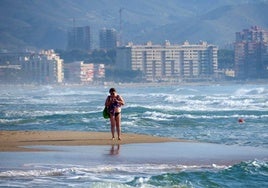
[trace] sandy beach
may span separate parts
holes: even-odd
[[[32,149],[22,147],[24,146],[47,145],[60,146],[75,146],[98,145],[126,144],[135,143],[151,143],[170,142],[185,141],[183,140],[174,139],[170,138],[158,137],[147,135],[136,134],[122,133],[122,140],[116,140],[118,139],[112,140],[111,137],[111,133],[107,132],[87,132],[65,131],[0,131],[0,152],[7,151],[38,151],[38,149]]]
[[[110,132],[84,132],[62,131],[0,131],[0,186],[3,187],[71,187],[119,187],[130,187],[134,182],[134,187],[140,187],[148,184],[149,180],[160,182],[159,185],[168,178],[172,181],[176,178],[185,176],[189,177],[194,176],[207,177],[219,177],[218,181],[222,181],[222,176],[227,173],[225,181],[229,182],[229,177],[233,177],[234,173],[240,179],[242,174],[250,174],[241,180],[243,186],[239,187],[245,187],[243,182],[252,177],[248,169],[253,168],[255,174],[258,170],[261,174],[257,178],[261,177],[260,187],[267,187],[267,176],[262,177],[262,173],[266,173],[265,169],[268,152],[267,148],[198,142],[136,134],[128,134],[124,133],[121,141],[116,140],[112,142]],[[234,179],[234,185],[238,180]],[[199,177],[196,181],[200,182]],[[242,169],[246,169],[244,173]],[[171,187],[169,183],[167,187]]]

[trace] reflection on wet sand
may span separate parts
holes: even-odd
[[[120,144],[116,144],[118,145],[112,145],[110,151],[110,155],[118,155],[119,153],[120,148]]]

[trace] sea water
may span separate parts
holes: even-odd
[[[234,147],[239,146],[260,149],[268,149],[268,85],[262,84],[230,84],[226,85],[210,85],[134,86],[116,86],[117,91],[124,99],[126,103],[122,110],[122,133],[134,133],[176,138]],[[215,164],[207,166],[203,164],[184,164],[174,161],[170,162],[162,161],[153,164],[149,160],[142,163],[130,162],[125,158],[121,160],[117,158],[107,160],[99,159],[87,161],[86,156],[79,153],[66,151],[61,153],[57,152],[41,152],[37,153],[13,152],[1,152],[0,156],[3,160],[14,159],[13,165],[0,163],[0,186],[21,187],[259,187],[268,187],[268,163],[266,159],[261,160],[255,159],[241,161],[232,165],[224,164]],[[110,132],[109,121],[102,118],[102,112],[105,100],[108,94],[109,87],[98,86],[0,86],[0,130],[62,130],[85,131],[99,131]],[[97,146],[99,152],[109,153],[111,146]],[[237,122],[241,117],[245,121],[242,123]],[[55,156],[54,161],[48,161]],[[76,162],[78,157],[81,162]]]

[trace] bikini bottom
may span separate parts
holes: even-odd
[[[120,113],[121,112],[115,112],[115,117],[117,117]]]

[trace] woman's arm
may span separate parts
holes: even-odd
[[[124,99],[120,96],[119,97],[118,103],[121,105],[124,105],[125,103]]]

